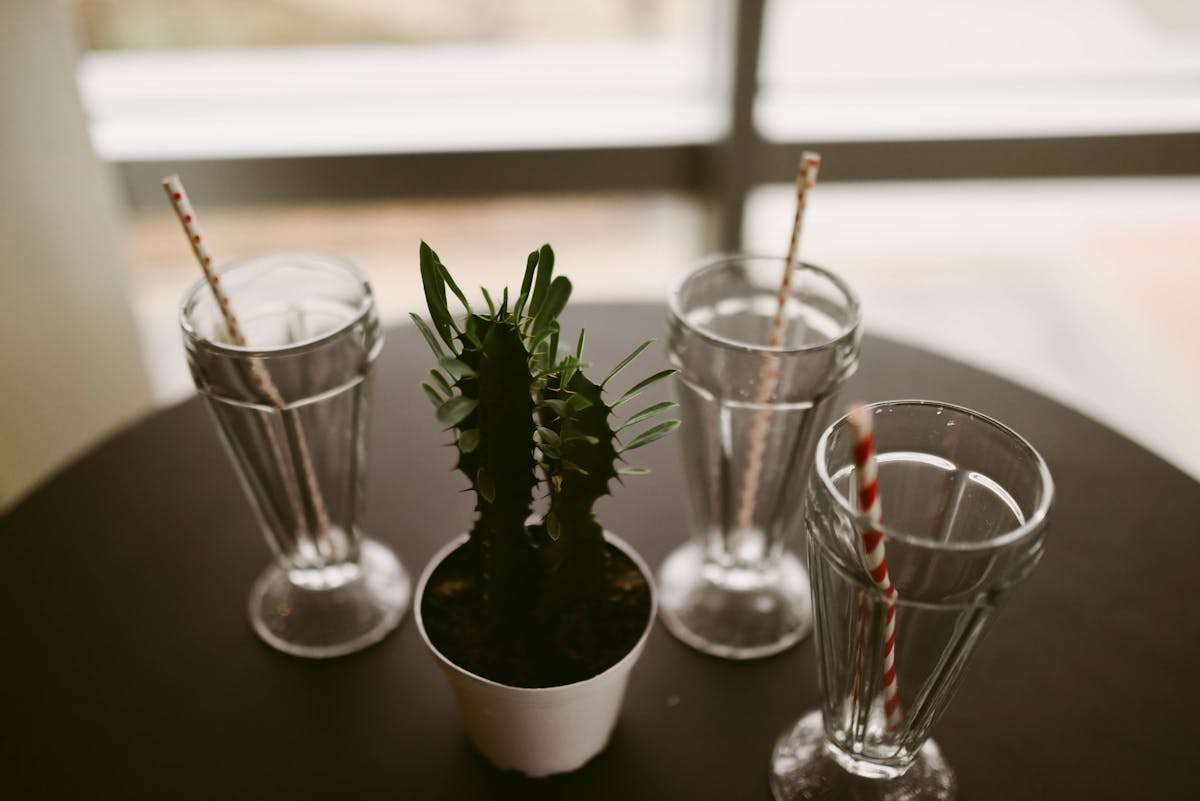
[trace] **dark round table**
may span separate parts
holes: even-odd
[[[245,617],[249,587],[270,556],[202,403],[193,399],[154,415],[110,439],[45,484],[0,519],[0,551],[8,561],[0,589],[0,798],[281,798],[768,799],[767,763],[775,736],[818,701],[812,638],[783,655],[754,662],[726,662],[689,650],[657,625],[633,677],[613,740],[602,756],[574,774],[533,781],[494,771],[472,751],[461,728],[451,694],[408,617],[387,640],[359,654],[328,661],[307,661],[278,654],[255,638]],[[917,349],[868,335],[859,371],[844,396],[865,400],[921,396],[965,404],[1009,423],[1042,451],[1058,490],[1044,562],[1012,597],[982,645],[935,736],[958,773],[961,799],[1108,799],[1194,797],[1194,768],[1200,742],[1200,616],[1195,601],[1200,553],[1200,485],[1156,456],[1076,412],[1002,379]],[[374,396],[367,531],[394,548],[414,577],[437,548],[469,525],[472,503],[419,384],[431,362],[414,328],[390,330],[378,367]],[[600,508],[602,523],[631,541],[653,566],[687,536],[687,513],[676,445],[668,440],[637,452],[653,474],[629,480]],[[587,326],[589,359],[604,368],[642,339],[663,334],[663,312],[652,305],[579,305],[566,315],[567,332]],[[653,349],[638,361],[646,374],[666,359]]]

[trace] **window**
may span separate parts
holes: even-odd
[[[910,0],[901,4],[876,0],[774,0],[768,3],[760,75],[762,86],[755,117],[764,134],[773,141],[818,141],[975,138],[1177,132],[1200,130],[1200,6],[1169,0],[972,0]]]
[[[715,4],[674,0],[556,3],[552,1],[397,3],[380,0],[274,0],[249,4],[232,0],[175,3],[111,0],[79,5],[92,48],[81,64],[80,78],[98,152],[112,161],[132,161],[593,147],[711,142],[723,135],[725,110],[714,92],[711,59]]]
[[[96,149],[120,169],[130,202],[137,305],[163,399],[188,389],[173,330],[175,299],[194,276],[156,182],[165,171],[182,171],[224,258],[285,246],[340,251],[369,272],[391,323],[421,304],[409,268],[417,237],[426,236],[463,273],[509,267],[526,249],[549,237],[573,266],[580,297],[661,300],[669,279],[703,251],[742,246],[779,252],[786,244],[795,160],[802,146],[817,146],[826,158],[805,231],[805,256],[844,274],[865,298],[868,328],[976,362],[1032,384],[1131,433],[1200,476],[1200,423],[1182,408],[1172,416],[1112,387],[1143,386],[1141,397],[1185,399],[1200,393],[1200,338],[1173,321],[1188,318],[1173,299],[1197,296],[1195,254],[1200,248],[1200,88],[1200,5],[1170,0],[909,0],[614,0],[604,3],[502,0],[395,3],[384,0],[186,0],[80,0],[74,4],[91,46],[78,72]]]

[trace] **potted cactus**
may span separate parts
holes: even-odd
[[[659,371],[609,403],[605,399],[605,385],[650,343],[643,343],[597,384],[585,376],[582,330],[575,348],[560,348],[558,318],[572,290],[568,278],[553,275],[554,253],[548,245],[529,255],[519,295],[511,302],[507,288],[497,296],[482,290],[486,311],[473,308],[432,249],[421,243],[421,272],[431,324],[412,316],[438,361],[430,382],[421,386],[435,406],[437,420],[453,434],[460,469],[474,494],[476,517],[469,533],[452,541],[430,562],[419,582],[415,613],[421,635],[451,682],[471,740],[495,766],[537,776],[577,769],[605,746],[616,719],[628,674],[650,630],[655,607],[649,569],[629,546],[604,530],[594,517],[593,505],[621,475],[646,472],[622,465],[624,454],[666,435],[679,423],[664,419],[622,442],[621,432],[648,421],[675,404],[657,403],[617,424],[613,410],[674,371]],[[447,287],[463,306],[465,315],[456,319],[447,306]]]

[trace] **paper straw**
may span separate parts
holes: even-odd
[[[231,309],[229,298],[220,286],[220,278],[213,269],[213,260],[182,182],[176,174],[163,179],[162,184],[188,239],[190,245],[224,319],[230,340],[239,347],[247,345],[236,316]],[[331,527],[326,507],[317,480],[304,433],[295,411],[287,409],[287,403],[272,380],[266,366],[260,358],[246,358],[251,379],[271,405],[286,415],[292,415],[296,434],[296,443],[318,533],[325,534]],[[306,521],[302,500],[273,428],[268,425],[263,427],[298,524]]]
[[[778,388],[780,361],[775,354],[764,352],[757,401],[758,410],[753,421],[748,443],[736,525],[731,535],[730,549],[736,559],[743,537],[753,524],[754,512],[760,485],[771,412],[767,405]],[[784,311],[791,292],[791,280],[793,265],[797,258],[807,193],[814,186],[820,166],[820,154],[806,151],[802,155],[798,168],[796,209],[783,273],[777,295],[776,310],[772,320],[768,343],[768,348],[777,348],[782,344],[786,321]]]
[[[817,178],[821,161],[819,154],[807,151],[802,154],[797,181],[797,196],[796,209],[787,254],[787,259],[778,292],[776,312],[772,322],[771,336],[768,343],[769,347],[779,347],[782,343],[782,337],[785,321],[783,312],[790,293],[792,266],[798,255],[803,216],[806,206],[807,192],[813,189]]]
[[[887,597],[883,670],[884,704],[888,728],[894,730],[902,725],[903,717],[900,709],[895,661],[896,621],[896,590],[889,577],[882,525],[882,508],[878,482],[878,472],[875,450],[872,412],[862,405],[854,405],[848,413],[847,419],[855,435],[854,455],[857,496],[860,511],[868,518],[869,525],[861,535],[866,566],[874,586]]]

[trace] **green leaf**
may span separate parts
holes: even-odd
[[[565,307],[570,296],[572,287],[568,278],[564,276],[558,276],[551,284],[538,310],[532,329],[535,333],[554,321]]]
[[[445,401],[445,399],[429,384],[423,381],[420,386],[436,408],[440,408]]]
[[[593,402],[583,395],[579,393],[575,393],[569,398],[567,402],[570,407],[577,411],[581,411],[593,405]]]
[[[457,330],[446,305],[445,286],[441,273],[438,268],[440,264],[436,255],[423,240],[420,244],[420,269],[427,306],[434,327],[443,341],[453,349],[452,327]]]
[[[482,497],[489,503],[494,503],[496,492],[495,484],[485,467],[481,466],[477,472],[475,479],[475,486],[478,493]]]
[[[573,369],[578,367],[573,356],[567,356],[561,362],[543,367],[534,374],[534,378],[539,378],[548,375],[564,371],[569,368]],[[547,354],[550,349],[548,345]]]
[[[513,315],[518,318],[518,323],[521,314],[524,309],[529,298],[529,294],[534,276],[535,269],[538,263],[539,255],[538,251],[533,251],[528,255],[526,270],[523,279],[519,296],[513,311]]]
[[[477,315],[469,315],[465,321],[463,335],[476,350],[482,349],[482,342],[480,332],[480,327],[488,322]]]
[[[560,458],[560,450],[561,444],[560,439],[557,433],[545,427],[537,426],[538,438],[537,447],[543,454],[551,458],[556,459]]]
[[[438,386],[446,396],[452,396],[454,393],[449,383],[439,370],[431,369],[429,372]]]
[[[547,243],[539,250],[536,277],[528,306],[529,314],[535,316],[539,314],[550,285],[554,266],[554,253]]]
[[[629,466],[620,468],[617,471],[619,475],[630,475],[634,476],[650,474],[650,468]]]
[[[548,348],[541,348],[544,342],[550,338],[557,326],[556,323],[535,334],[530,340],[528,345],[531,361],[537,366],[541,366],[549,364],[552,358],[547,355]]]
[[[480,441],[480,433],[479,429],[469,429],[459,432],[457,448],[463,453],[470,453],[476,450]]]
[[[571,409],[567,401],[559,399],[547,399],[542,401],[542,406],[549,408],[561,419],[568,419],[571,415]]]
[[[462,396],[456,396],[446,401],[439,406],[436,416],[440,423],[448,427],[456,425],[467,417],[478,406],[475,399]]]
[[[562,535],[561,524],[556,514],[552,512],[547,514],[544,520],[546,531],[551,540],[558,541]]]
[[[601,388],[606,386],[609,381],[650,345],[655,341],[652,339],[644,342],[636,348],[619,363],[613,369],[600,383]]]
[[[566,360],[561,364],[562,370],[560,381],[560,387],[566,388],[577,371],[579,367],[578,360],[573,359]]]
[[[578,434],[565,438],[563,442],[583,441],[589,443],[587,444],[595,445],[599,444],[600,440],[598,437],[586,434]]]
[[[588,471],[581,467],[577,464],[569,460],[563,459],[562,463],[564,470],[576,472],[583,476],[587,476],[589,475]]]
[[[439,359],[439,366],[443,368],[451,377],[457,380],[466,377],[471,377],[476,376],[476,371],[467,364],[459,359],[447,358]]]
[[[559,372],[561,365],[548,365],[537,370],[531,375],[535,380]],[[539,362],[542,360],[539,354]]]
[[[497,310],[492,298],[487,289],[481,286],[480,288],[483,296],[488,307],[490,316],[494,319],[497,315]]]
[[[506,285],[503,290],[502,300],[497,317],[502,318],[506,316],[509,299],[508,289]]]
[[[671,368],[655,374],[633,386],[612,404],[613,409],[614,408],[633,398],[655,383],[675,374],[678,370]]]
[[[474,349],[478,350],[482,350],[482,341],[479,336],[477,331],[467,330],[462,332],[464,337],[466,338]],[[475,319],[473,316],[467,319]]]
[[[463,306],[469,316],[474,313],[465,295],[458,286],[446,267],[440,261],[435,252],[434,257],[437,268],[443,281],[447,284]]]
[[[546,427],[538,426],[536,429],[539,435],[540,443],[547,445],[556,450],[560,447],[561,443],[559,435],[554,431]]]
[[[435,355],[439,359],[446,358],[446,355],[437,339],[422,318],[418,315],[414,313],[410,313],[410,317]]]
[[[675,401],[664,401],[655,404],[629,417],[616,431],[619,431],[648,419],[658,413],[667,409],[679,406]]]
[[[569,386],[571,380],[581,364],[585,333],[585,329],[581,328],[573,362],[565,366],[560,382],[560,386],[565,389]]]
[[[620,454],[649,444],[665,436],[677,428],[680,424],[680,420],[667,420],[648,429],[637,436],[621,449]]]

